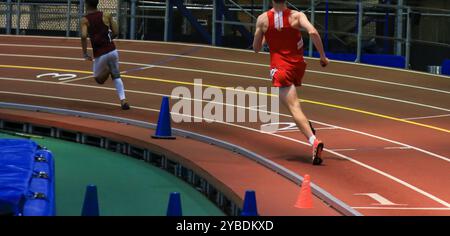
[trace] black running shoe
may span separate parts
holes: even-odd
[[[313,146],[313,154],[312,159],[313,165],[320,165],[323,161],[321,157],[324,146],[323,142],[317,139],[315,139]]]
[[[129,110],[130,109],[130,105],[129,104],[126,100],[122,100],[121,102],[121,106],[122,110]]]
[[[314,135],[316,134],[316,131],[312,125],[311,121],[308,120],[310,127]]]

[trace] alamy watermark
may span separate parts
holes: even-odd
[[[279,89],[271,86],[270,90],[266,87],[261,87],[257,88],[251,86],[246,88],[240,87],[229,87],[225,88],[217,86],[210,86],[204,87],[202,79],[195,79],[193,92],[187,87],[180,86],[172,89],[171,97],[176,101],[172,107],[172,114],[177,114],[171,117],[173,121],[178,123],[183,122],[214,122],[229,123],[238,122],[272,124],[279,124]],[[272,132],[278,128],[270,125],[263,125],[261,128],[263,132]]]

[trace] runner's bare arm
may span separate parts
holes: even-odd
[[[321,65],[325,67],[329,63],[328,59],[325,54],[322,42],[320,35],[316,29],[309,21],[305,14],[301,12],[299,12],[299,20],[300,26],[306,30],[310,36],[316,48],[320,54],[320,61]]]
[[[109,14],[109,20],[112,33],[112,37],[115,38],[119,36],[119,28],[117,23],[113,18],[111,14]]]
[[[264,35],[263,28],[262,15],[260,15],[257,20],[255,34],[253,44],[253,48],[255,52],[256,53],[260,52],[262,47],[263,47]]]
[[[88,28],[88,21],[84,16],[81,20],[80,24],[81,38],[81,44],[82,48],[83,56],[86,60],[92,60],[92,59],[87,52],[87,46]]]

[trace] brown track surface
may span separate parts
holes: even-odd
[[[304,85],[300,90],[300,97],[306,100],[301,104],[307,115],[313,121],[316,128],[337,126],[337,129],[319,129],[318,136],[326,142],[325,163],[321,166],[311,166],[310,161],[310,147],[296,141],[306,142],[299,132],[282,132],[272,135],[258,133],[260,124],[238,123],[234,126],[220,123],[179,123],[172,126],[206,135],[239,145],[263,156],[301,175],[309,173],[313,182],[365,215],[450,215],[450,130],[450,78],[441,77],[405,71],[335,62],[325,69],[321,68],[316,60],[309,59],[308,71],[304,79]],[[154,78],[182,82],[192,82],[196,78],[202,78],[204,84],[228,87],[246,86],[269,87],[271,82],[264,80],[268,74],[268,55],[195,45],[121,41],[117,42],[120,54],[122,71],[139,68],[143,63],[158,66],[125,73],[123,77],[129,101],[134,108],[126,113],[118,109],[116,95],[111,80],[101,87],[91,78],[65,83],[48,77],[37,79],[36,75],[55,72],[76,74],[78,78],[89,76],[89,72],[81,72],[72,70],[91,71],[91,64],[80,59],[79,41],[75,39],[41,38],[37,37],[11,37],[1,36],[0,41],[0,66],[1,73],[0,86],[0,101],[66,108],[124,117],[156,123],[161,97],[152,93],[170,95],[173,88],[182,85],[173,82],[155,81]],[[360,193],[375,193],[397,205],[381,205],[375,200]],[[438,116],[442,117],[414,119],[409,122],[403,118]],[[291,118],[281,116],[281,122],[292,122]],[[277,184],[269,178],[264,181],[265,185]],[[178,54],[183,56],[157,55],[153,53]],[[148,79],[131,78],[126,76],[140,76]],[[240,61],[248,64],[230,62],[222,60]],[[56,69],[30,68],[24,67],[43,67]],[[279,113],[287,114],[286,110],[282,108]],[[33,47],[38,44],[45,47]],[[225,174],[219,178],[228,178]]]

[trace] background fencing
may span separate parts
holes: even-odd
[[[80,16],[84,14],[83,1],[67,0],[55,0],[51,1],[37,0],[4,0],[0,2],[0,32],[21,35],[50,35],[73,36],[77,36],[78,34]],[[100,8],[105,11],[117,14],[117,0],[110,0],[106,1],[100,1]]]
[[[426,71],[430,65],[439,65],[450,56],[450,1],[434,0],[421,1],[411,0],[363,0],[359,1],[341,0],[294,0],[289,2],[290,7],[304,12],[310,19],[321,33],[325,48],[331,58],[337,59],[375,64],[372,60],[374,56],[386,55],[383,61],[390,60],[393,66]],[[100,0],[100,9],[111,13],[120,22],[120,38],[147,40],[160,40],[205,43],[221,46],[244,48],[251,49],[251,38],[255,29],[256,17],[270,7],[271,0],[129,0]],[[55,0],[51,1],[35,0],[1,0],[0,5],[0,34],[78,36],[79,20],[84,13],[84,2],[73,0]],[[305,55],[315,55],[310,43],[306,43]],[[309,37],[304,33],[305,43]]]

